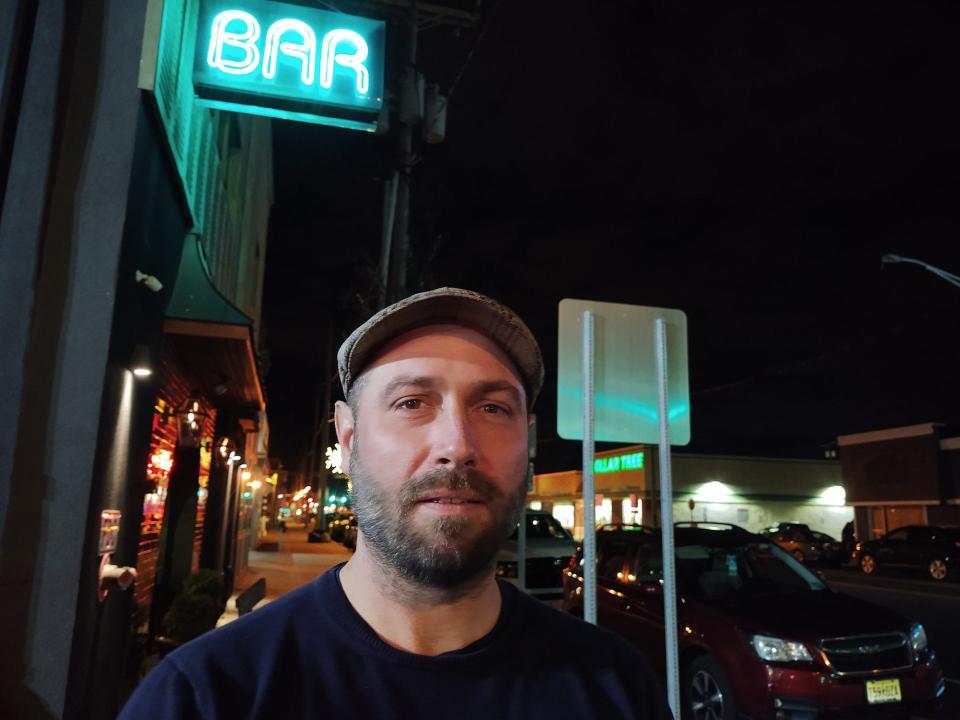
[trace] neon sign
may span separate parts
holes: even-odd
[[[375,119],[383,104],[383,70],[385,23],[377,20],[265,0],[241,0],[226,6],[220,1],[202,1],[199,15],[193,79],[199,102],[204,105],[254,114],[367,130],[375,130]]]
[[[637,452],[613,457],[596,458],[594,461],[594,473],[605,473],[629,470],[643,469],[644,465],[644,452]]]

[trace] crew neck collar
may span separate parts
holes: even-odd
[[[447,667],[460,667],[488,662],[499,655],[506,646],[506,641],[518,631],[521,626],[522,607],[517,596],[518,591],[511,585],[498,580],[498,586],[501,596],[501,607],[499,616],[493,628],[484,636],[462,648],[433,656],[422,655],[398,649],[384,642],[368,623],[360,616],[350,603],[343,589],[340,578],[340,571],[346,563],[341,563],[317,579],[317,589],[321,606],[332,618],[336,627],[354,639],[362,640],[365,649],[371,653],[393,662],[438,668]]]

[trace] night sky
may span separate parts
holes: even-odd
[[[565,297],[680,308],[688,315],[693,440],[687,451],[819,458],[836,435],[932,421],[960,429],[960,290],[918,266],[880,266],[884,252],[914,257],[960,275],[960,131],[958,6],[915,3],[851,6],[841,3],[566,3],[523,1],[484,6],[481,32],[428,29],[420,34],[420,69],[448,90],[475,46],[450,103],[446,143],[420,147],[414,178],[411,291],[452,284],[490,294],[518,311],[541,341],[547,364],[547,383],[536,408],[540,421],[538,472],[577,467],[581,447],[555,434],[557,303]],[[380,242],[384,176],[391,172],[395,138],[275,121],[276,194],[267,257],[264,321],[267,345],[271,453],[294,467],[302,456],[322,375],[327,323],[333,324],[334,349],[370,308]]]

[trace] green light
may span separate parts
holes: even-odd
[[[199,103],[217,108],[370,131],[383,104],[383,66],[386,23],[377,20],[265,0],[241,0],[226,7],[220,2],[208,0],[201,3],[194,60],[193,82]]]
[[[605,473],[632,470],[643,469],[644,465],[644,451],[611,457],[596,458],[594,462],[594,473]]]

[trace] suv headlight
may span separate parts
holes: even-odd
[[[926,650],[928,647],[928,639],[924,628],[922,624],[917,623],[912,625],[910,629],[910,643],[914,653],[919,653]]]
[[[756,652],[761,659],[772,662],[812,662],[812,657],[804,644],[799,642],[790,641],[778,638],[756,635],[752,637],[752,644]]]

